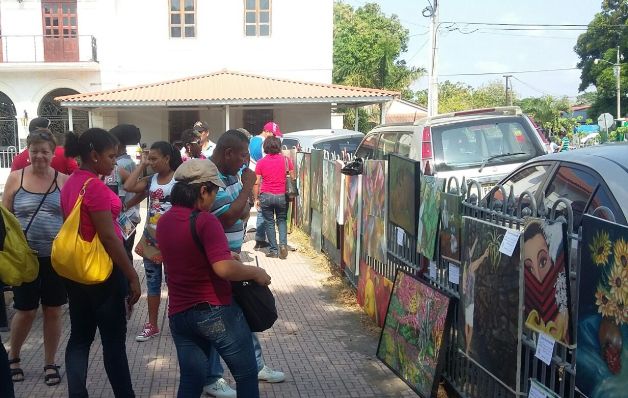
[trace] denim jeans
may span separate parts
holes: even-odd
[[[262,193],[260,196],[260,204],[262,209],[262,213],[270,246],[269,251],[277,253],[278,249],[275,225],[277,225],[279,232],[279,245],[287,245],[287,202],[285,198],[285,194],[278,194]]]
[[[207,358],[207,369],[205,385],[211,385],[224,375],[224,369],[220,361],[220,357],[217,351],[213,347],[210,354]],[[258,372],[262,370],[265,364],[262,354],[262,349],[259,341],[255,333],[252,332],[251,334]]]
[[[223,306],[215,306],[203,303],[183,312],[175,314],[169,317],[172,336],[176,347],[180,370],[180,383],[177,398],[199,397],[202,393],[206,378],[207,362],[214,348],[225,361],[235,379],[238,396],[245,397],[259,397],[259,391],[254,351],[249,327],[239,306],[235,303]]]
[[[266,242],[267,240],[266,227],[263,216],[262,215],[261,209],[257,211],[256,223],[256,227],[255,240],[261,242]]]
[[[125,297],[127,290],[127,282],[120,270],[114,265],[112,273],[108,280],[100,284],[92,285],[85,285],[70,281],[66,282],[69,301],[69,309],[71,324],[70,337],[66,347],[65,360],[69,397],[88,397],[86,386],[87,374],[89,359],[89,353],[97,327],[100,333],[102,344],[104,366],[115,397],[122,398],[135,397],[132,385],[125,345],[126,335]]]

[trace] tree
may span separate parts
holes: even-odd
[[[574,127],[579,123],[578,119],[564,117],[563,115],[570,111],[570,104],[567,97],[557,98],[550,96],[532,97],[522,99],[516,102],[523,112],[532,116],[536,124],[540,126],[550,134],[564,130],[569,133],[573,132]]]
[[[444,113],[470,109],[487,108],[506,105],[505,88],[504,83],[498,80],[490,82],[482,86],[475,88],[465,83],[446,81],[439,83],[439,112]],[[418,103],[425,106],[427,105],[427,90],[421,90],[416,93],[415,100]]]
[[[597,94],[587,115],[595,119],[602,113],[606,112],[616,115],[616,80],[612,66],[606,62],[615,63],[618,45],[623,55],[628,48],[628,2],[624,0],[602,0],[602,12],[597,13],[589,24],[586,32],[580,35],[574,48],[580,59],[577,66],[582,69],[579,90],[583,91],[592,86],[596,87]],[[628,88],[628,68],[622,67],[621,74],[620,89],[622,101],[621,107],[625,110],[628,103],[625,98],[625,94]],[[595,63],[595,59],[601,59],[607,61]]]

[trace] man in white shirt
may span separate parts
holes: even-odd
[[[203,121],[197,121],[192,128],[200,134],[200,138],[201,152],[205,157],[209,159],[212,154],[214,149],[216,145],[209,139],[209,127],[207,123]]]

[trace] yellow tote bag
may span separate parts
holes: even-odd
[[[51,256],[52,267],[61,276],[76,282],[84,284],[96,284],[105,281],[111,274],[113,265],[112,260],[96,233],[91,242],[83,240],[79,232],[81,206],[87,185],[93,178],[89,178],[85,183],[70,214],[59,231],[53,242]]]

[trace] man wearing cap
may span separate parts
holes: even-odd
[[[220,188],[210,211],[221,221],[226,234],[230,250],[236,253],[240,253],[244,238],[244,225],[243,221],[248,215],[250,209],[248,203],[256,178],[255,173],[248,168],[242,168],[248,162],[249,156],[248,147],[249,139],[243,132],[236,130],[229,130],[220,137],[210,160],[217,166],[222,180],[225,184],[225,188]],[[236,397],[236,392],[231,388],[223,377],[224,370],[221,365],[218,355],[215,353],[208,358],[208,368],[204,391],[212,396],[220,398],[227,397]],[[284,372],[275,371],[265,365],[260,344],[255,334],[251,332],[258,369],[258,380],[276,384],[285,380]],[[242,169],[241,177],[237,176]]]
[[[51,167],[61,173],[68,175],[78,168],[76,160],[65,156],[62,139],[59,134],[54,134],[58,145],[55,148],[54,155],[51,163]],[[29,152],[27,148],[14,157],[11,167],[11,171],[20,170],[26,167],[30,164]],[[43,117],[38,117],[31,120],[29,127],[29,133],[33,133],[38,128],[49,128],[50,124],[50,120]]]
[[[207,159],[211,156],[216,145],[209,139],[209,127],[207,123],[203,121],[197,121],[192,128],[200,134],[200,140],[201,152]]]

